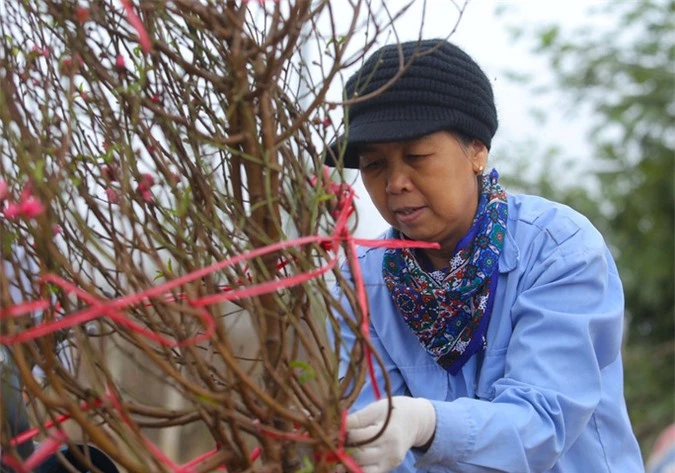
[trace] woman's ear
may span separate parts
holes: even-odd
[[[474,139],[471,144],[469,156],[472,163],[473,169],[476,175],[482,174],[487,164],[489,152],[487,148],[480,140]]]

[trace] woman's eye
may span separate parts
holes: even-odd
[[[383,160],[378,159],[374,159],[372,160],[366,161],[361,164],[361,169],[368,169],[366,170],[376,169],[382,166]]]

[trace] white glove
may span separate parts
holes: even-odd
[[[392,410],[388,425],[384,433],[372,442],[358,447],[349,449],[348,452],[361,467],[365,473],[383,473],[388,472],[400,464],[409,450],[413,447],[420,447],[426,445],[431,439],[435,432],[436,422],[436,412],[430,401],[426,399],[403,396],[393,396],[391,400]],[[390,404],[388,399],[381,399],[352,414],[347,417],[347,442],[352,445],[372,438],[381,431],[386,419]]]

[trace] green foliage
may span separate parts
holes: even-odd
[[[587,215],[604,234],[614,253],[624,283],[628,327],[625,351],[626,395],[633,424],[646,457],[660,430],[675,420],[673,397],[675,368],[673,360],[675,325],[674,307],[675,129],[675,39],[675,0],[645,0],[637,2],[608,2],[591,14],[613,18],[613,26],[566,31],[557,25],[548,25],[539,29],[534,39],[536,52],[548,58],[557,82],[557,89],[572,98],[572,107],[584,107],[595,116],[595,127],[589,137],[596,161],[589,165],[590,172],[597,181],[599,193],[578,184],[565,188],[556,185],[556,157],[550,155],[542,173],[533,180],[513,179],[508,184],[566,203]]]
[[[314,471],[314,467],[312,463],[308,457],[304,455],[303,460],[303,466],[295,472],[298,473],[313,473]]]
[[[299,384],[303,384],[309,381],[315,380],[317,377],[316,373],[309,363],[301,360],[293,360],[288,364],[291,368],[299,372],[298,379]]]

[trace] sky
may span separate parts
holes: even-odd
[[[604,4],[599,0],[576,0],[556,1],[524,0],[513,1],[491,0],[469,0],[455,32],[450,39],[475,59],[492,82],[499,116],[499,128],[493,142],[491,162],[502,172],[508,171],[508,163],[498,161],[500,152],[507,153],[519,144],[534,140],[540,147],[559,146],[565,155],[574,156],[578,159],[590,158],[591,150],[585,138],[590,128],[590,118],[581,111],[576,114],[570,113],[567,106],[569,99],[561,94],[549,94],[544,97],[532,93],[531,87],[508,79],[508,71],[533,76],[540,83],[551,83],[552,76],[545,59],[531,52],[532,44],[524,40],[514,42],[509,33],[509,25],[522,26],[527,33],[550,24],[559,24],[565,29],[573,29],[587,22],[587,10],[590,6]],[[428,0],[423,32],[424,38],[445,37],[455,24],[458,16],[456,7],[449,0]],[[359,196],[357,203],[360,223],[355,232],[360,237],[376,237],[388,227],[373,207],[357,176],[353,176],[353,184]],[[400,23],[397,32],[402,41],[418,39],[424,1],[417,0]],[[529,112],[534,107],[546,110],[548,117],[545,121]],[[388,0],[387,5],[393,11],[405,3],[399,0]]]

